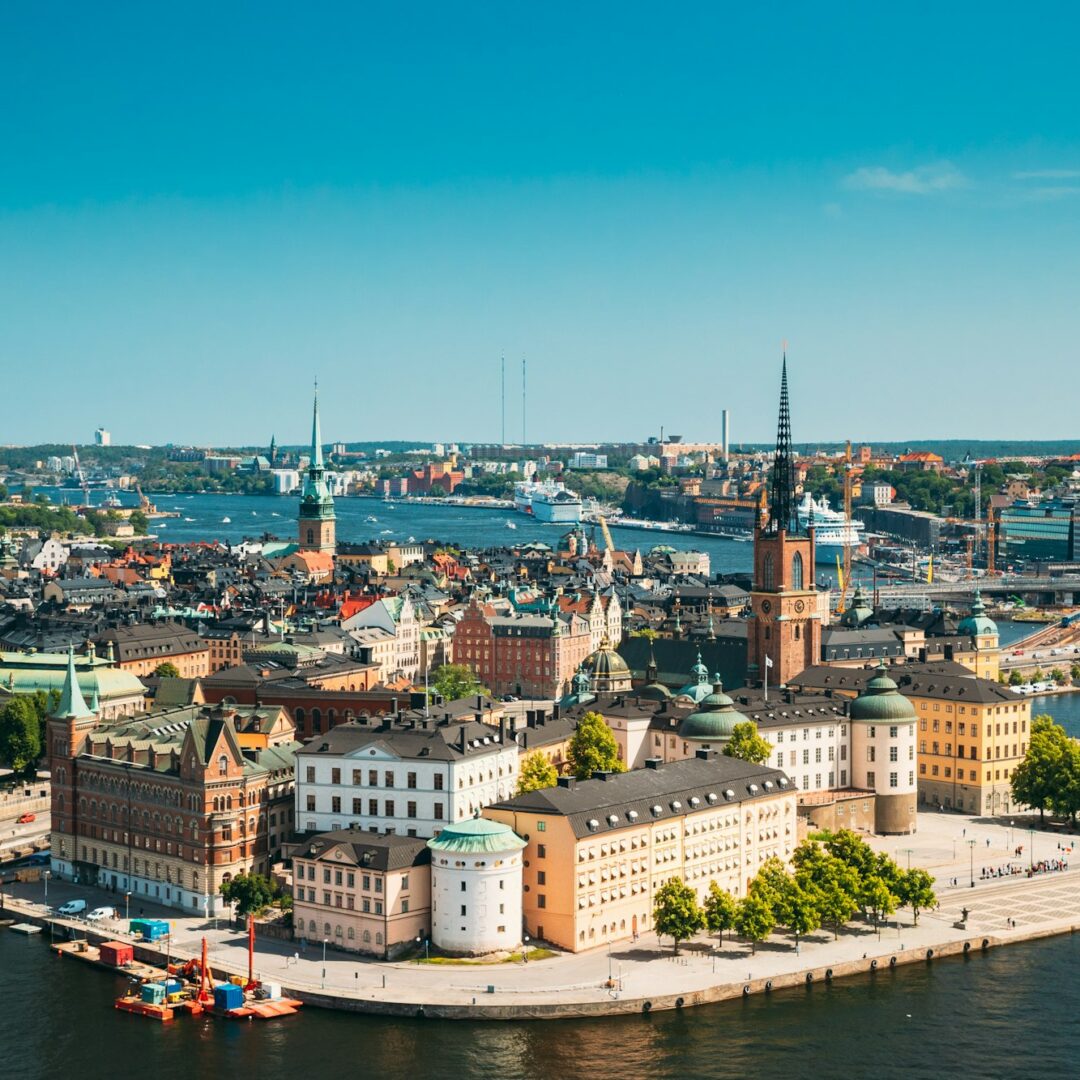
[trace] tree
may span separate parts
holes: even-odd
[[[1054,668],[1051,672],[1051,678],[1056,685],[1061,686],[1066,682],[1066,676],[1063,670],[1059,668]]]
[[[1055,723],[1050,715],[1041,714],[1032,720],[1030,740],[1025,758],[1014,771],[1011,781],[1011,789],[1014,801],[1038,809],[1042,821],[1047,807],[1052,809],[1053,799],[1062,781],[1062,761],[1070,741],[1063,728]]]
[[[601,714],[590,710],[582,716],[568,746],[567,756],[573,774],[579,779],[589,779],[595,771],[623,772],[625,768],[618,755],[618,745],[612,732],[605,722]]]
[[[703,909],[706,928],[711,932],[718,933],[721,945],[723,940],[723,932],[734,928],[737,909],[737,904],[731,894],[720,888],[716,881],[712,881],[703,905]]]
[[[558,775],[556,768],[543,752],[538,750],[527,755],[522,762],[515,794],[521,795],[530,792],[556,786]]]
[[[915,925],[917,926],[919,911],[933,906],[936,902],[936,896],[933,887],[933,879],[928,872],[919,868],[903,872],[898,883],[899,889],[898,895],[902,905],[912,907]]]
[[[1070,675],[1071,681],[1075,684],[1080,683],[1080,664],[1073,664],[1070,670]]]
[[[40,724],[32,700],[22,695],[11,698],[0,712],[0,759],[18,774],[29,772],[41,755]]]
[[[1008,677],[1008,684],[1013,687],[1022,685],[1024,683],[1024,679],[1019,670],[1014,668],[1010,673]]]
[[[780,922],[789,929],[794,936],[797,949],[802,937],[819,929],[822,920],[817,890],[798,879],[789,877],[786,882],[777,913]]]
[[[1077,814],[1080,810],[1080,743],[1070,739],[1065,745],[1059,760],[1054,792],[1050,801],[1055,812],[1063,816],[1067,815],[1075,826]]]
[[[769,742],[759,735],[756,724],[752,720],[734,724],[730,738],[724,747],[723,753],[728,756],[756,764],[763,764],[769,760],[773,747]]]
[[[856,871],[860,877],[872,874],[879,866],[877,855],[865,841],[851,830],[842,829],[824,839],[825,850],[840,859],[847,865]]]
[[[1037,667],[1030,677],[1030,682],[1036,683],[1045,681],[1045,674],[1041,668]]]
[[[148,531],[148,520],[145,513],[140,510],[135,510],[130,515],[128,520],[137,535],[146,535]]]
[[[219,891],[226,903],[236,906],[236,915],[243,916],[260,911],[270,905],[279,893],[276,885],[262,874],[239,874],[227,881],[221,883]]]
[[[738,934],[751,942],[752,954],[756,954],[756,945],[767,938],[775,928],[776,920],[773,908],[761,894],[752,892],[738,904],[735,920],[735,929]]]
[[[155,668],[154,674],[160,678],[179,678],[179,670],[176,665],[169,661],[164,661]]]
[[[490,691],[482,686],[471,668],[464,664],[445,664],[436,669],[433,676],[432,690],[448,702],[479,694],[489,696]]]
[[[875,925],[883,918],[895,912],[898,905],[898,898],[892,891],[879,874],[870,874],[860,882],[859,899],[864,909],[872,914]]]
[[[822,923],[830,926],[834,931],[834,937],[838,937],[839,928],[847,923],[859,908],[860,874],[842,859],[824,849],[816,841],[807,841],[797,847],[792,860],[797,868],[796,879],[802,889],[814,897]]]
[[[702,929],[705,924],[705,915],[698,904],[695,891],[679,879],[674,878],[661,885],[655,895],[653,913],[653,925],[658,937],[668,936],[673,939],[676,955],[680,942],[689,938]]]

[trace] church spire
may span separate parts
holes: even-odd
[[[54,719],[81,719],[95,716],[94,712],[88,707],[78,682],[75,666],[73,646],[69,645],[69,649],[67,670],[63,687],[56,711],[52,714]]]
[[[781,390],[776,446],[772,474],[770,512],[768,531],[774,534],[781,530],[791,533],[797,533],[794,506],[794,483],[789,401],[785,349],[783,356]]]
[[[316,378],[314,392],[314,399],[312,433],[311,464],[313,468],[323,469],[324,465],[322,447],[321,428],[318,405],[318,386]]]

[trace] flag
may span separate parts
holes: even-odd
[[[765,660],[765,665],[766,669],[774,667],[773,662],[770,657],[766,655]]]

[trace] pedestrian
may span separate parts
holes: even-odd
[[[990,838],[987,838],[986,840],[986,844],[987,848],[989,848],[991,843]]]
[[[962,836],[966,838],[966,827],[964,827],[962,831]]]

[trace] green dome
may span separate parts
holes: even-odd
[[[973,636],[998,635],[998,629],[995,622],[985,614],[985,606],[981,597],[981,591],[976,591],[970,614],[960,621],[957,628],[959,633]]]
[[[851,604],[841,617],[841,623],[844,627],[851,628],[859,627],[873,617],[873,609],[866,599],[860,586],[856,586]]]
[[[438,836],[427,841],[427,847],[434,851],[474,854],[485,853],[498,853],[519,850],[526,846],[526,842],[516,835],[507,824],[479,817],[470,819],[445,826]]]
[[[672,696],[671,691],[665,686],[658,682],[653,682],[644,687],[640,692],[640,696],[645,700],[662,701],[669,700]]]
[[[887,674],[885,667],[881,665],[876,670],[875,676],[869,681],[864,692],[853,701],[850,708],[850,719],[854,722],[883,723],[913,722],[916,717],[915,708],[907,698],[900,694],[897,685]]]
[[[701,700],[696,710],[685,718],[680,725],[678,733],[680,738],[700,742],[725,741],[730,738],[736,725],[748,721],[746,717],[734,709],[734,701],[723,692],[722,684],[717,676],[712,692]]]

